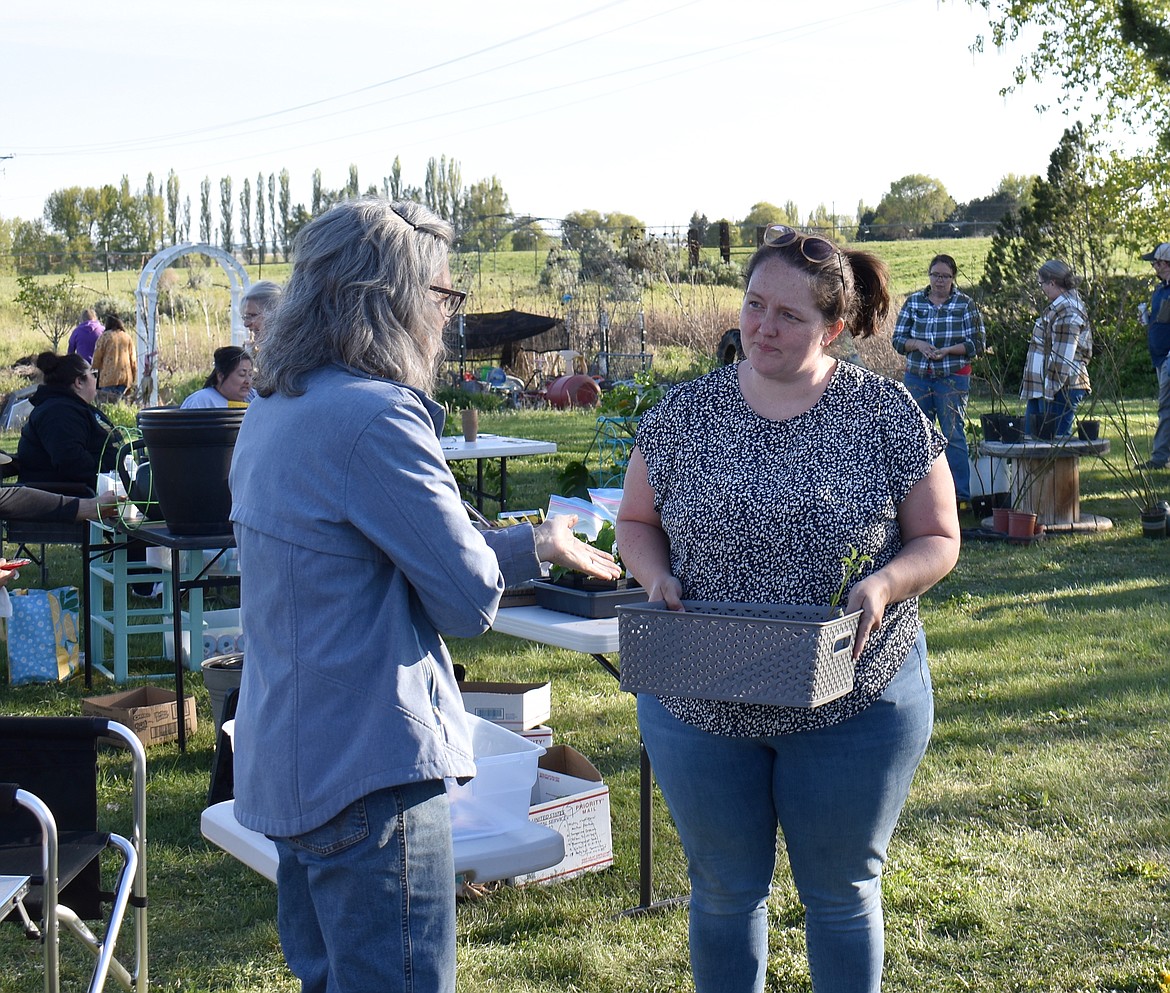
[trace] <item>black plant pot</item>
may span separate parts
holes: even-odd
[[[981,423],[986,441],[1009,443],[1016,443],[1023,440],[1023,430],[1020,418],[1016,415],[1004,413],[981,414]]]
[[[1095,441],[1099,439],[1100,433],[1100,421],[1093,419],[1086,419],[1078,422],[1077,427],[1077,435],[1080,440],[1085,441]]]
[[[1035,439],[1049,441],[1055,439],[1057,423],[1056,419],[1046,412],[1032,415],[1028,426],[1030,435]]]

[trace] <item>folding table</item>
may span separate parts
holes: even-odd
[[[486,434],[480,434],[474,442],[468,442],[461,436],[443,436],[440,440],[444,457],[447,462],[476,459],[476,480],[475,495],[477,509],[482,512],[485,497],[497,501],[500,511],[507,510],[507,462],[510,457],[555,453],[557,449],[556,443],[543,441]],[[498,494],[485,491],[483,482],[484,462],[489,459],[498,459],[500,463],[500,490]]]
[[[620,679],[620,670],[607,656],[619,650],[618,623],[616,618],[589,619],[536,606],[504,607],[497,612],[493,627],[495,631],[556,647],[588,654],[616,679]],[[652,804],[653,774],[644,744],[639,740],[640,759],[639,846],[639,903],[624,913],[639,914],[685,903],[685,897],[653,902],[652,895],[653,853],[652,848]]]

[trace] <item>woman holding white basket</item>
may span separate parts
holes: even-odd
[[[622,560],[654,600],[680,611],[685,600],[830,605],[838,591],[847,612],[860,612],[854,648],[855,678],[851,692],[815,708],[800,708],[638,694],[640,730],[686,852],[691,883],[691,959],[697,993],[763,991],[767,964],[767,901],[775,868],[777,827],[783,832],[794,882],[806,911],[806,937],[813,988],[818,993],[879,991],[884,947],[880,876],[887,848],[933,726],[933,701],[917,598],[954,568],[959,548],[959,529],[944,440],[901,385],[834,358],[825,349],[845,330],[861,338],[879,331],[889,314],[888,271],[878,258],[773,224],[749,264],[740,324],[745,360],[678,387],[641,420],[616,527]]]

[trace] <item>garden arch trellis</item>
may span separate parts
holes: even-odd
[[[157,305],[160,274],[179,258],[191,254],[202,254],[216,261],[224,270],[229,278],[231,298],[230,314],[232,343],[241,346],[245,343],[245,330],[240,317],[238,304],[242,294],[250,285],[250,278],[238,260],[226,251],[208,244],[184,243],[168,247],[155,254],[143,268],[135,294],[136,300],[137,373],[140,397],[151,405],[158,405],[158,384],[155,369],[157,327]]]

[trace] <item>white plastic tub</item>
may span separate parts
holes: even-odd
[[[448,794],[451,804],[452,830],[464,837],[484,836],[503,832],[527,822],[532,790],[536,782],[539,757],[545,752],[544,748],[506,729],[468,713],[464,715],[471,727],[473,751],[477,769],[475,778],[463,786],[448,781]]]

